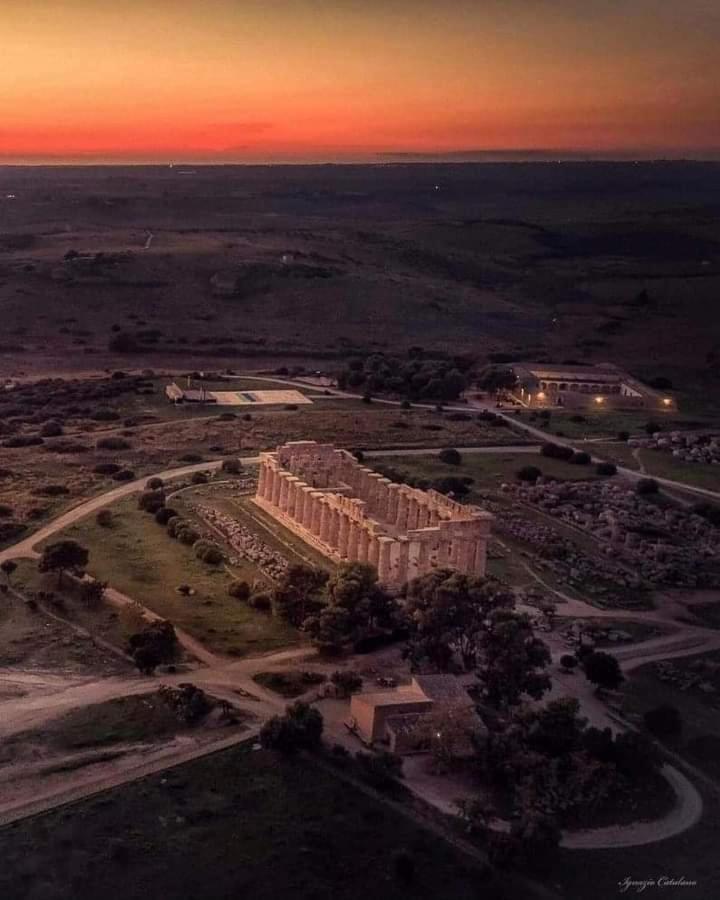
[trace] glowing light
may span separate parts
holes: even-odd
[[[601,396],[596,396],[595,398],[595,402],[598,404],[602,404],[603,403],[605,398]]]
[[[539,400],[543,400],[547,397],[546,396],[544,392],[539,392],[537,395],[537,399]]]
[[[671,398],[663,398],[663,400],[662,401],[665,406],[670,406],[672,402]]]

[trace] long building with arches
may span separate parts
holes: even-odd
[[[555,365],[522,362],[514,364],[512,368],[517,380],[513,393],[523,405],[534,407],[565,406],[569,408],[586,407],[600,408],[676,410],[674,397],[646,385],[612,364],[582,365],[575,364]]]
[[[377,567],[380,584],[396,590],[409,580],[439,567],[448,567],[467,574],[484,576],[492,515],[475,506],[461,504],[435,491],[425,491],[394,483],[362,464],[348,451],[312,441],[298,441],[284,444],[275,451],[261,453],[259,477],[255,503],[306,542],[333,560],[367,562]]]

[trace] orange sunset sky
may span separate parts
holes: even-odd
[[[388,152],[440,153],[501,148],[701,155],[720,150],[720,78],[716,75],[720,40],[720,2],[713,0],[363,0],[328,2],[305,0],[1,0],[0,5],[0,159],[7,161],[71,160],[210,161],[369,158]]]

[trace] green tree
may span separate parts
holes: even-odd
[[[441,671],[450,668],[454,654],[458,653],[466,670],[476,667],[483,633],[488,626],[491,614],[495,610],[513,608],[515,601],[514,595],[492,580],[465,575],[448,569],[439,569],[411,581],[406,587],[405,610],[410,631],[409,656],[417,666],[424,658]]]
[[[297,628],[301,627],[307,618],[318,613],[324,604],[323,594],[328,578],[328,573],[320,569],[298,564],[289,567],[273,592],[272,605],[274,613]]]
[[[70,539],[66,539],[47,545],[44,549],[38,567],[40,572],[56,572],[58,577],[58,588],[61,584],[64,572],[71,570],[75,571],[84,568],[87,564],[89,557],[89,551],[79,543]]]
[[[613,690],[618,688],[624,679],[620,666],[616,658],[610,654],[602,651],[594,651],[583,656],[582,665],[587,679],[601,689]]]
[[[285,754],[291,754],[303,749],[314,749],[320,745],[324,725],[321,713],[315,708],[301,701],[297,701],[293,704],[288,706],[284,715],[273,717],[264,724],[259,735],[262,746],[267,749],[273,749]]]
[[[504,710],[518,704],[525,694],[538,700],[551,686],[550,677],[544,670],[551,660],[550,652],[544,642],[535,636],[530,618],[525,614],[520,614],[510,609],[498,609],[491,614],[487,628],[482,631],[480,646],[482,661],[478,671],[480,690],[487,703],[495,709]]]
[[[7,559],[0,564],[0,568],[5,576],[8,585],[10,585],[12,576],[17,568],[17,563],[11,559]]]

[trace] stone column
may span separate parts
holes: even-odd
[[[321,502],[320,527],[320,540],[328,544],[329,529],[330,525],[331,511],[328,501],[324,499]]]
[[[261,463],[259,470],[257,487],[256,496],[262,498],[264,497],[267,474],[267,466],[264,460]]]
[[[418,515],[417,528],[420,529],[427,527],[429,523],[429,512],[428,508],[425,504],[421,503],[418,506]]]
[[[398,583],[403,584],[409,580],[409,553],[410,543],[405,537],[398,542],[399,546],[399,552],[397,566]]]
[[[374,534],[369,535],[367,557],[367,562],[376,568],[378,567],[379,553],[379,549],[378,536]]]
[[[369,533],[365,528],[360,527],[359,531],[357,553],[357,561],[362,562],[366,562],[368,557]]]
[[[482,577],[486,574],[486,559],[487,543],[485,537],[478,537],[475,542],[474,547],[473,570],[473,574]]]
[[[313,496],[312,526],[311,530],[314,535],[319,537],[321,528],[321,518],[322,510],[324,505],[322,501],[324,495],[320,492],[314,492],[312,496]]]
[[[341,511],[339,515],[338,536],[337,547],[339,554],[343,557],[347,556],[349,529],[350,522],[348,514],[344,511]]]
[[[408,496],[406,490],[402,485],[398,497],[396,525],[399,531],[403,532],[407,530],[408,504]]]
[[[305,485],[301,482],[296,483],[294,517],[295,521],[302,525],[304,519]]]
[[[387,522],[391,524],[395,524],[397,520],[400,485],[391,483],[388,488]]]
[[[408,506],[407,529],[408,531],[416,529],[418,526],[418,519],[419,505],[417,499],[411,496],[408,501]]]
[[[392,538],[385,536],[378,537],[379,549],[377,566],[378,572],[378,576],[380,583],[385,584],[391,580],[391,549],[394,543]]]
[[[273,468],[273,483],[272,502],[274,507],[279,508],[280,498],[280,494],[282,483],[279,470]]]
[[[287,500],[288,490],[287,473],[284,471],[279,471],[278,475],[280,482],[279,507],[282,512],[285,512],[287,508]]]
[[[359,534],[359,528],[358,523],[354,520],[350,519],[348,523],[348,535],[346,555],[350,561],[355,561],[357,558]]]
[[[303,518],[302,523],[304,528],[310,531],[312,530],[312,506],[313,500],[312,496],[313,492],[311,487],[305,485],[302,490],[304,496],[303,507]]]
[[[295,500],[296,480],[295,476],[291,476],[286,479],[287,483],[286,512],[288,516],[292,518],[294,513]]]
[[[408,550],[407,581],[411,580],[421,574],[420,569],[420,557],[422,545],[421,541],[410,540]]]

